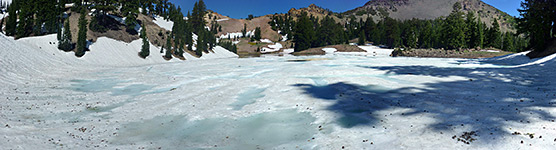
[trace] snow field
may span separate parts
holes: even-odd
[[[0,82],[3,86],[0,90],[3,101],[0,108],[0,145],[7,149],[159,149],[343,149],[437,149],[550,149],[556,146],[556,130],[554,120],[556,97],[553,69],[546,69],[556,67],[556,61],[551,58],[523,61],[523,54],[485,59],[390,58],[386,56],[388,50],[367,46],[360,47],[368,51],[360,55],[293,56],[238,59],[209,59],[213,56],[233,56],[224,49],[216,47],[215,54],[207,54],[207,58],[179,63],[166,63],[151,49],[152,58],[146,60],[136,59],[141,43],[123,43],[101,38],[82,59],[76,59],[72,53],[65,53],[48,46],[55,37],[46,36],[15,41],[7,37],[0,37],[0,46],[7,48],[0,50]],[[461,135],[476,130],[476,134],[469,137],[476,139],[467,144],[457,139],[467,140]],[[128,55],[126,61],[113,55]]]

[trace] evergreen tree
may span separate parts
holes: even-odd
[[[22,4],[19,4],[20,10],[19,8],[18,18],[19,16],[19,21],[17,25],[16,32],[16,38],[20,38],[29,36],[32,33],[33,29],[34,18],[33,17],[33,5],[22,5],[24,4],[28,2],[29,1],[24,0],[22,1],[18,1]]]
[[[483,41],[482,48],[488,47],[489,43],[488,34],[489,36],[489,30],[485,23],[481,23],[481,26],[483,35],[482,37]]]
[[[131,34],[136,36],[137,32],[135,29],[135,28],[137,24],[137,17],[139,12],[138,7],[139,9],[139,2],[137,1],[123,1],[121,11],[124,17],[125,16],[126,17],[125,21],[126,31]]]
[[[482,48],[484,48],[485,36],[484,28],[485,29],[483,22],[482,24],[480,17],[480,16],[479,14],[478,21],[476,24],[477,39],[475,45],[476,46]]]
[[[242,37],[245,37],[243,38],[247,37],[247,27],[246,26],[248,25],[244,24],[244,26],[242,30]]]
[[[556,38],[556,1],[552,0],[524,0],[521,4],[522,9],[517,10],[520,12],[521,18],[518,18],[518,29],[519,33],[523,33],[527,36],[529,40],[529,44],[534,51],[527,56],[534,57],[539,57],[534,55],[537,53],[541,53],[545,51],[551,39]]]
[[[422,49],[423,48],[432,48],[433,46],[433,29],[431,21],[425,21],[425,25],[424,26],[421,35],[420,33],[419,44]]]
[[[364,30],[363,29],[361,33],[360,31],[360,34],[358,38],[358,45],[365,45],[366,39],[366,35]]]
[[[261,39],[261,28],[260,27],[256,27],[254,34],[253,40],[256,41],[260,41]]]
[[[192,35],[193,29],[192,24],[189,19],[188,21],[187,19],[185,29],[185,36],[186,42],[184,42],[188,45],[187,49],[189,50],[193,50],[192,48],[193,44],[193,40]],[[191,18],[191,16],[189,12],[188,11],[187,18]]]
[[[319,26],[316,30],[317,39],[315,40],[316,44],[314,47],[318,47],[322,46],[340,44],[344,42],[344,32],[345,32],[342,25],[336,23],[331,17],[327,16],[325,16],[325,18],[321,20],[321,22]]]
[[[376,28],[375,28],[370,32],[372,32],[371,36],[372,42],[374,42],[375,45],[384,44],[385,44],[386,39],[384,35],[385,28],[384,26],[385,20],[383,19],[376,24]]]
[[[467,24],[465,35],[466,33],[466,40],[467,44],[466,44],[468,48],[475,48],[479,45],[478,39],[479,41],[479,35],[476,23],[476,19],[474,13],[471,11],[470,10],[467,14],[466,21],[466,26]]]
[[[204,30],[202,30],[197,34],[199,34],[198,37],[199,37],[197,41],[197,45],[196,54],[198,57],[201,57],[203,53],[202,52],[206,50],[206,46],[207,46],[205,39],[204,40],[205,35]]]
[[[141,31],[141,36],[143,44],[142,47],[140,54],[139,52],[140,57],[145,58],[150,54],[150,44],[147,38],[146,30],[144,25],[143,24]]]
[[[70,22],[68,19],[64,24],[63,33],[60,38],[58,44],[58,49],[65,51],[71,51],[73,49],[73,45],[71,41],[72,40],[72,36],[70,28]]]
[[[405,40],[406,45],[405,46],[409,48],[417,48],[417,39],[418,41],[417,34],[417,28],[416,30],[415,25],[410,25],[407,30],[406,35],[406,42]]]
[[[77,57],[81,57],[85,54],[87,43],[86,39],[87,37],[87,21],[85,17],[86,13],[83,9],[81,12],[78,25],[79,29],[78,34],[77,49],[75,53],[75,54]]]
[[[6,24],[6,35],[10,36],[14,36],[16,34],[17,18],[18,14],[16,13],[19,8],[19,0],[12,0],[10,7],[8,7],[9,16],[8,16]]]
[[[498,22],[496,18],[492,23],[492,27],[489,30],[488,38],[488,43],[490,47],[499,48],[501,48],[501,38],[500,27]]]
[[[444,35],[446,42],[446,47],[450,49],[454,49],[461,48],[465,47],[466,44],[465,39],[465,21],[462,16],[463,16],[463,12],[460,12],[461,8],[461,4],[458,2],[456,2],[453,7],[454,9],[452,13],[446,18],[446,23],[444,29],[445,33]]]
[[[313,23],[309,18],[305,12],[303,12],[301,17],[296,25],[294,38],[295,46],[294,51],[297,52],[311,48],[311,43],[312,45],[315,35],[315,33],[313,27]]]
[[[516,49],[514,45],[514,40],[513,36],[514,37],[512,33],[508,32],[504,34],[503,43],[503,50],[508,51],[515,52],[516,50]]]
[[[376,27],[376,24],[372,18],[372,17],[369,16],[366,20],[364,25],[363,29],[366,34],[366,40],[369,41],[373,41],[372,39],[373,35],[371,34],[374,34],[373,31]]]
[[[204,0],[198,0],[200,1],[196,2],[193,8],[193,11],[191,19],[192,26],[194,30],[194,33],[200,34],[198,33],[203,31],[201,30],[204,30],[206,22],[205,23],[204,17],[206,13],[206,6],[203,1]]]
[[[439,48],[444,47],[444,42],[442,42],[446,39],[443,39],[444,35],[443,29],[445,22],[442,18],[436,18],[433,22],[433,24],[432,41],[433,39],[432,43],[433,43],[432,47],[435,48]]]
[[[384,25],[385,31],[383,36],[385,36],[385,44],[389,47],[398,47],[402,46],[401,33],[400,27],[399,26],[399,22],[389,17],[388,16],[385,20]]]
[[[167,59],[171,59],[172,57],[171,53],[172,49],[172,45],[171,41],[172,37],[171,35],[168,35],[166,43],[166,52],[164,57]]]

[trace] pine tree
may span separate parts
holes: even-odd
[[[524,33],[530,41],[528,43],[534,51],[528,54],[529,57],[538,57],[542,55],[538,55],[545,51],[547,47],[550,42],[550,39],[554,39],[556,36],[556,1],[552,0],[547,0],[543,1],[539,0],[524,0],[521,4],[522,8],[518,10],[520,12],[521,18],[518,18],[518,29],[519,33]]]
[[[363,29],[360,33],[360,34],[358,38],[358,45],[362,46],[365,45],[366,39],[366,35],[364,30]]]
[[[139,52],[140,57],[145,58],[148,56],[149,56],[150,52],[150,44],[147,38],[146,30],[144,25],[143,24],[141,31],[141,36],[143,44],[142,47],[140,54]]]
[[[466,40],[467,44],[466,44],[468,48],[475,48],[479,45],[478,43],[479,37],[476,20],[475,16],[473,12],[469,11],[467,14],[466,21],[466,26],[467,24],[465,35],[466,33]]]
[[[79,28],[77,45],[77,49],[75,53],[75,54],[77,57],[81,57],[85,54],[87,43],[86,39],[87,37],[87,22],[88,22],[85,17],[86,13],[85,10],[81,10],[81,15],[79,19]]]
[[[16,38],[20,38],[29,36],[32,33],[33,29],[33,25],[34,21],[33,16],[33,6],[31,5],[22,5],[27,1],[19,1],[23,4],[19,4],[20,10],[19,8],[18,18],[19,16],[19,21],[17,25],[16,32]]]
[[[513,36],[514,37],[512,33],[508,32],[504,34],[503,43],[503,50],[508,51],[515,52],[516,50],[516,49],[514,45],[514,40]]]
[[[247,26],[246,28],[247,24],[244,24],[244,28],[242,30],[242,37],[245,37],[243,38],[247,37]]]
[[[372,37],[374,36],[371,34],[374,34],[373,31],[376,27],[376,25],[373,19],[369,16],[365,22],[363,29],[365,31],[366,35],[366,40],[369,41],[373,41]]]
[[[261,28],[260,27],[256,27],[254,34],[253,40],[256,41],[260,41],[261,39]]]
[[[192,35],[193,29],[192,24],[190,20],[187,20],[186,23],[185,30],[185,34],[186,42],[184,42],[188,45],[187,49],[189,50],[193,50],[192,48],[193,44],[193,40]],[[187,18],[191,18],[191,16],[189,12],[188,11]]]
[[[71,41],[72,40],[72,36],[70,28],[70,22],[68,19],[64,24],[63,33],[59,41],[58,46],[59,49],[65,51],[71,51],[73,49],[73,45]]]
[[[499,48],[501,48],[501,38],[500,27],[498,22],[497,19],[494,19],[493,23],[492,21],[492,26],[489,30],[488,39],[487,37],[488,41],[490,47]]]
[[[422,49],[423,48],[432,48],[433,46],[433,29],[431,21],[425,21],[425,25],[424,26],[421,35],[420,33],[419,44]]]
[[[465,21],[462,16],[464,14],[460,11],[461,9],[461,4],[458,2],[456,2],[453,7],[454,9],[452,13],[446,18],[446,23],[444,29],[445,33],[446,47],[449,49],[456,49],[465,47],[466,44],[465,39]]]
[[[171,53],[172,49],[172,45],[171,41],[172,37],[171,35],[168,35],[166,43],[166,52],[164,57],[167,59],[171,59],[172,57]]]
[[[385,44],[390,47],[398,47],[402,46],[401,34],[401,30],[398,21],[393,19],[389,17],[388,16],[385,20],[384,25],[385,30],[383,35],[381,36],[385,36],[384,43]]]
[[[417,40],[418,40],[417,36],[417,32],[415,26],[416,25],[410,25],[407,30],[406,35],[407,33],[406,38],[406,46],[409,48],[417,48]]]
[[[125,16],[126,17],[125,21],[126,31],[131,34],[136,36],[137,32],[135,29],[135,28],[137,24],[137,16],[139,12],[138,7],[139,9],[139,5],[138,1],[123,1],[121,11],[124,17]]]
[[[201,57],[203,53],[201,52],[205,51],[207,44],[206,46],[206,42],[204,38],[205,36],[205,34],[203,30],[202,30],[197,34],[199,34],[198,37],[199,37],[197,41],[197,45],[196,54],[198,57]]]
[[[305,12],[304,12],[296,25],[294,38],[295,46],[294,51],[297,52],[311,48],[311,43],[312,45],[314,38],[315,40],[315,33],[313,27],[313,23],[309,18]]]
[[[206,6],[203,1],[204,0],[198,0],[200,1],[196,2],[193,8],[193,11],[191,21],[194,32],[195,33],[200,34],[198,33],[203,31],[201,30],[204,30],[206,22],[205,23],[204,17],[206,13]]]
[[[485,37],[484,30],[484,26],[482,22],[481,21],[480,16],[479,14],[478,20],[476,24],[476,29],[475,27],[477,34],[477,39],[475,45],[476,46],[480,48],[484,48]]]
[[[7,19],[6,26],[6,35],[10,36],[14,36],[16,34],[17,18],[18,14],[16,13],[19,8],[19,0],[12,0],[12,4],[8,8],[9,15]]]

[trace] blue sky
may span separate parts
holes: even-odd
[[[209,0],[205,0],[208,9],[213,10],[221,14],[235,18],[245,18],[250,14],[257,16],[278,13],[286,13],[291,8],[299,8],[306,7],[313,3],[321,7],[330,9],[335,12],[343,12],[358,7],[362,6],[369,0],[277,0]],[[514,16],[518,16],[520,14],[516,11],[520,6],[521,0],[482,0],[485,2]],[[181,7],[185,14],[192,10],[194,3],[198,0],[171,0],[169,1]]]

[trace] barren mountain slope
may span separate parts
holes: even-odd
[[[511,25],[514,21],[512,17],[496,8],[479,0],[372,0],[365,4],[364,6],[345,12],[344,15],[355,15],[359,17],[370,15],[377,19],[382,12],[386,12],[387,15],[395,19],[405,20],[414,18],[423,19],[432,19],[443,16],[449,15],[453,9],[453,5],[457,2],[461,3],[464,12],[472,11],[479,15],[480,13],[481,20],[489,26],[490,26],[494,18],[499,19],[502,31],[506,31],[511,28]]]

